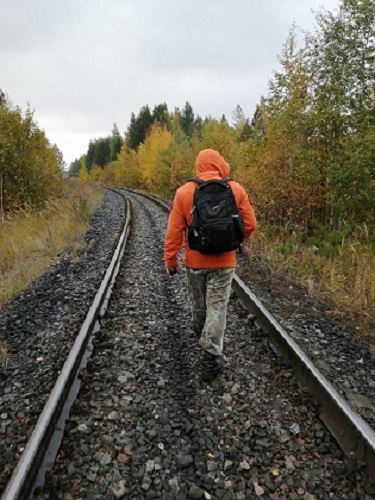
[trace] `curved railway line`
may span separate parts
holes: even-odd
[[[183,273],[175,278],[168,277],[163,268],[163,238],[169,205],[159,199],[124,190],[126,201],[126,221],[112,260],[73,347],[3,495],[4,499],[28,498],[34,488],[44,455],[49,453],[49,442],[78,371],[82,384],[65,425],[64,435],[54,464],[48,467],[45,481],[37,481],[34,496],[38,498],[150,498],[180,499],[189,498],[224,498],[228,499],[267,498],[375,498],[375,435],[373,430],[344,400],[239,278],[235,277],[228,313],[228,323],[225,343],[226,369],[221,377],[208,385],[199,379],[200,352],[190,325],[188,301]],[[81,367],[81,360],[95,326],[98,330],[93,339],[93,351],[86,367]]]

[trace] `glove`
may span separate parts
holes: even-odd
[[[169,276],[173,276],[177,274],[179,270],[178,271],[178,267],[172,267],[167,269],[167,274],[168,272]]]

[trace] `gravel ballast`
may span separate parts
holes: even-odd
[[[250,255],[249,262],[243,259],[238,271],[239,276],[244,280],[259,299],[313,362],[320,371],[335,387],[338,392],[356,412],[360,414],[371,428],[375,429],[375,356],[371,352],[368,346],[358,338],[355,331],[346,328],[342,321],[335,319],[331,312],[331,306],[312,298],[305,288],[294,283],[286,276],[273,272],[267,264],[257,255]]]

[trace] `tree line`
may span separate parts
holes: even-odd
[[[79,161],[82,168],[81,175],[110,184],[142,189],[170,198],[178,186],[194,175],[194,160],[200,150],[207,147],[216,149],[231,163],[233,177],[243,183],[250,194],[260,220],[308,231],[315,224],[338,228],[344,221],[350,224],[364,224],[373,232],[375,228],[375,57],[375,3],[371,0],[342,0],[336,12],[321,11],[316,16],[317,27],[314,33],[304,35],[303,41],[298,43],[298,30],[294,25],[280,55],[280,70],[275,72],[270,82],[267,96],[261,98],[251,120],[237,106],[230,124],[226,118],[201,117],[195,114],[191,105],[187,102],[182,110],[169,111],[165,103],[157,105],[152,111],[146,104],[137,115],[133,113],[117,156],[108,157],[105,164],[93,161],[88,152]]]
[[[71,164],[69,170],[71,176],[77,175],[82,166],[90,171],[96,166],[103,168],[109,163],[117,158],[118,153],[120,152],[123,140],[115,123],[111,135],[107,137],[90,140],[87,152],[86,154],[75,160]]]
[[[39,128],[33,116],[33,112],[27,109],[24,113],[18,106],[14,106],[4,92],[0,90],[0,170],[2,209],[6,212],[22,209],[42,208],[48,199],[59,194],[62,188],[62,179],[61,172],[64,167],[63,155],[56,145],[51,145],[45,135],[44,131]]]

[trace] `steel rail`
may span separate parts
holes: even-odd
[[[256,316],[255,322],[267,332],[270,337],[270,342],[275,348],[294,369],[297,380],[304,385],[319,404],[320,417],[336,440],[344,453],[350,457],[355,457],[359,464],[365,465],[368,469],[369,473],[375,476],[375,432],[358,413],[354,411],[334,387],[315,366],[313,363],[264,306],[255,295],[235,273],[232,284],[232,288],[238,297],[244,308]],[[137,191],[131,191],[156,202],[165,212],[169,213],[171,202]]]
[[[14,471],[1,498],[5,500],[18,500],[28,498],[31,493],[36,477],[62,409],[70,388],[75,378],[83,355],[97,319],[104,314],[105,305],[108,301],[122,259],[130,229],[131,214],[129,200],[125,199],[126,205],[126,219],[118,243],[106,272],[73,346],[47,401]],[[124,194],[116,193],[122,196]]]

